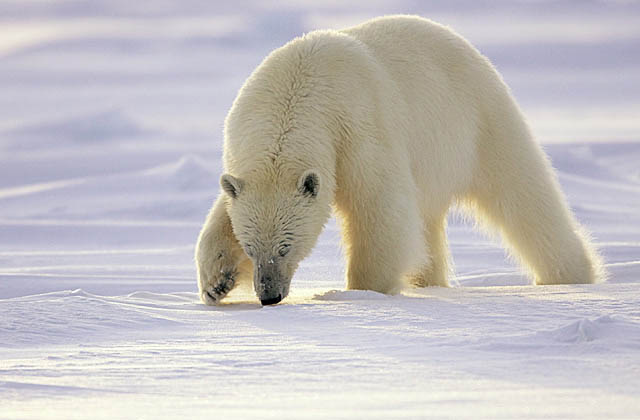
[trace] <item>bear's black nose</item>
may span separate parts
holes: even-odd
[[[263,299],[261,299],[261,304],[264,306],[269,305],[273,305],[279,303],[282,299],[282,295],[280,294],[276,297],[269,298]]]

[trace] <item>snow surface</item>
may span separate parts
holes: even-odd
[[[0,1],[0,415],[0,419],[151,418],[640,418],[640,49],[640,8],[635,2],[514,1],[354,1],[214,2],[132,2],[128,0],[20,1]],[[221,307],[206,307],[197,299],[193,253],[195,238],[219,186],[222,120],[243,80],[271,49],[313,28],[341,27],[384,13],[418,13],[453,26],[488,55],[504,75],[549,154],[578,219],[590,229],[605,258],[611,277],[606,284],[534,287],[494,241],[472,231],[469,225],[453,214],[448,232],[456,268],[455,288],[409,289],[397,297],[343,289],[344,265],[335,221],[328,224],[312,256],[304,261],[293,280],[291,296],[278,306],[262,308],[251,292],[237,291]]]

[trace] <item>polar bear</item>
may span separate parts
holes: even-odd
[[[236,284],[253,279],[254,290],[263,305],[279,303],[288,294],[291,278],[300,261],[309,254],[333,209],[340,220],[346,259],[346,288],[396,293],[406,284],[420,286],[448,286],[449,256],[445,227],[448,208],[455,203],[472,211],[481,224],[498,231],[512,254],[530,271],[536,284],[593,283],[604,278],[600,259],[568,207],[548,159],[534,139],[509,90],[491,63],[464,39],[446,27],[416,16],[389,16],[375,19],[349,29],[314,31],[293,40],[268,55],[240,90],[225,121],[222,189],[202,228],[195,251],[200,295],[204,304],[218,304]]]

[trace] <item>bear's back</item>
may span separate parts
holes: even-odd
[[[479,86],[488,86],[496,77],[490,64],[465,40],[446,27],[422,18],[409,16],[392,16],[375,19],[340,31],[326,30],[314,31],[293,40],[270,54],[245,83],[225,122],[225,162],[227,170],[241,172],[246,168],[253,168],[283,161],[297,161],[312,156],[328,156],[335,153],[335,145],[323,140],[330,138],[326,116],[349,115],[361,127],[369,119],[372,125],[381,124],[394,134],[389,139],[425,153],[421,144],[435,144],[441,133],[450,133],[455,126],[460,142],[470,141],[476,126],[474,122],[480,107],[475,101],[482,96]],[[347,125],[351,133],[372,131]]]
[[[424,99],[424,95],[435,96],[460,93],[463,99],[473,95],[477,86],[491,84],[496,78],[496,73],[487,59],[483,56],[466,40],[449,28],[427,19],[415,16],[398,15],[382,17],[368,21],[360,25],[345,29],[339,32],[349,35],[365,45],[378,63],[383,67],[403,92],[404,96],[409,99],[413,97]]]

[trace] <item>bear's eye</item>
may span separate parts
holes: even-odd
[[[280,247],[278,251],[279,255],[282,257],[286,256],[290,250],[290,245],[286,244]]]
[[[244,250],[248,257],[253,257],[253,249],[251,245],[247,244],[244,246]]]

